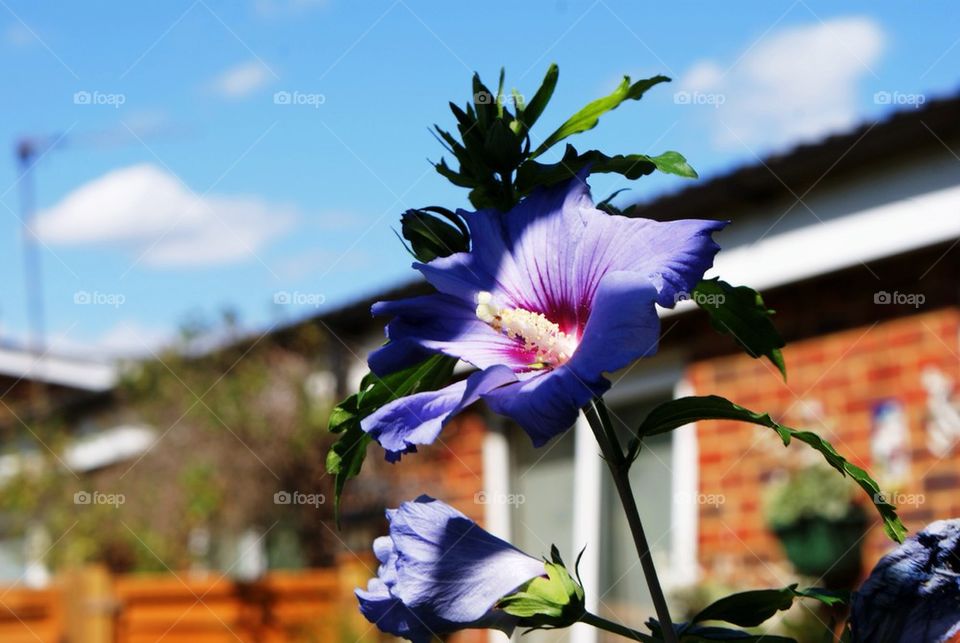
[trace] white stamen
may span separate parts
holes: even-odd
[[[577,338],[560,330],[559,325],[551,321],[542,313],[536,313],[520,308],[500,308],[494,303],[491,293],[484,291],[477,294],[476,314],[478,318],[512,339],[523,340],[524,350],[536,353],[536,364],[530,365],[539,367],[559,365],[569,360],[577,346]]]

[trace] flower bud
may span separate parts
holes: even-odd
[[[540,576],[532,579],[514,593],[504,597],[498,604],[498,608],[519,619],[518,624],[523,627],[552,629],[568,627],[579,621],[585,612],[584,592],[579,582],[574,579],[564,565],[558,551],[554,545],[551,552],[552,562],[545,561],[546,577]]]
[[[401,218],[401,231],[403,238],[409,242],[411,251],[418,260],[425,263],[439,257],[444,257],[459,252],[469,251],[469,238],[466,227],[456,214],[441,208],[425,208],[419,210],[413,209],[406,211]]]

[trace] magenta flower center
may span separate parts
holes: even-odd
[[[522,349],[524,353],[534,356],[530,368],[548,368],[562,365],[570,359],[578,345],[578,337],[563,331],[558,324],[550,320],[543,314],[520,308],[500,307],[493,300],[490,292],[480,292],[477,297],[476,315],[481,320],[508,337],[522,344]]]

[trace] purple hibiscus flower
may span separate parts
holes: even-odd
[[[859,643],[940,643],[953,640],[960,635],[960,519],[934,521],[881,560],[853,599],[850,622],[854,642]]]
[[[516,420],[538,446],[572,426],[581,407],[611,386],[602,373],[614,371],[656,351],[660,326],[655,304],[671,308],[684,293],[689,294],[711,264],[719,248],[710,236],[727,222],[702,220],[660,221],[611,215],[595,208],[583,175],[532,194],[507,213],[494,210],[460,211],[470,231],[472,250],[414,265],[438,291],[431,295],[374,304],[373,314],[394,316],[385,329],[389,342],[369,356],[370,370],[382,376],[419,361],[432,352],[461,359],[480,370],[463,380],[438,391],[424,392],[393,401],[365,419],[362,425],[386,450],[389,461],[435,440],[447,419],[482,397],[494,411]]]
[[[495,607],[500,600],[532,579],[547,574],[544,562],[531,557],[482,529],[474,522],[447,504],[422,495],[416,501],[403,503],[398,509],[388,511],[389,535],[374,540],[374,551],[381,564],[377,576],[370,581],[366,590],[356,589],[362,614],[382,631],[419,643],[426,643],[435,635],[470,628],[495,628],[511,634],[518,620]]]

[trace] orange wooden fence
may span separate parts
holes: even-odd
[[[61,575],[49,589],[0,588],[0,641],[6,643],[303,643],[371,642],[379,639],[357,610],[352,588],[364,584],[369,573],[366,564],[358,561],[333,568],[295,572],[272,572],[254,583],[241,583],[213,574],[200,578],[186,574],[161,574],[111,576],[101,568],[84,568]]]

